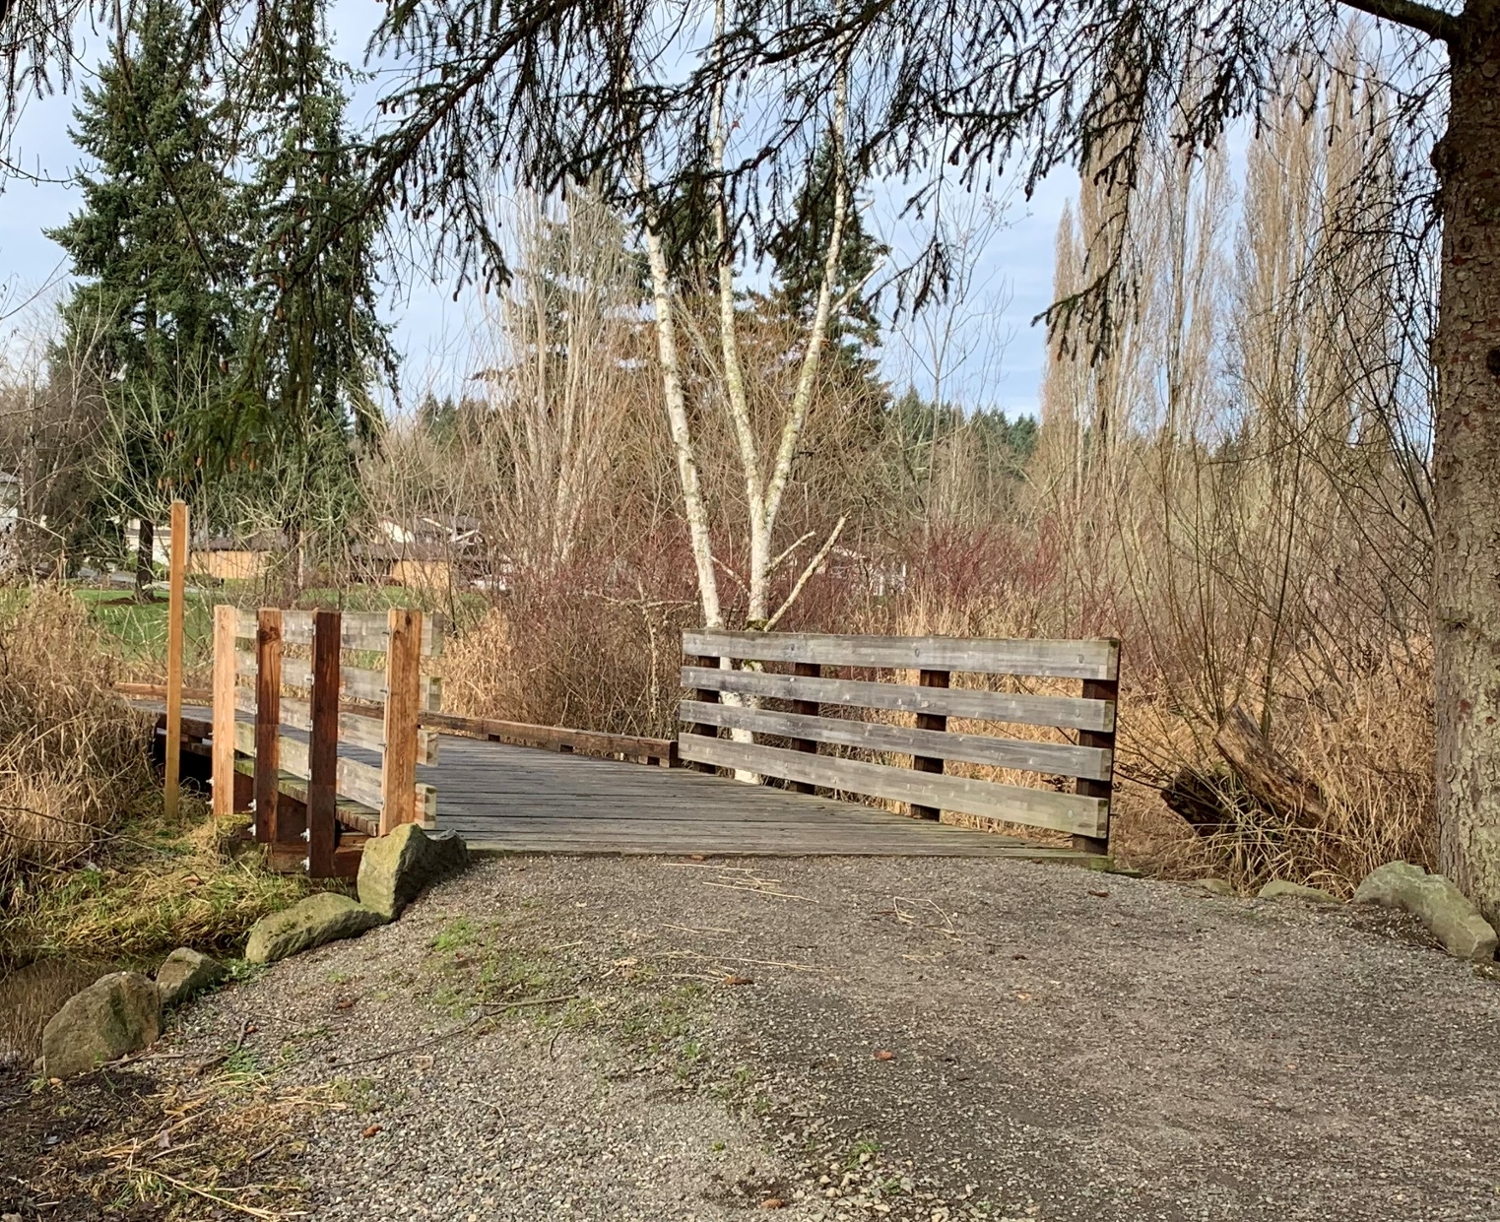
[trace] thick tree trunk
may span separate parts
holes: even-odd
[[[136,561],[135,586],[137,599],[146,600],[149,596],[149,587],[154,579],[154,524],[142,515],[140,520],[136,552]]]
[[[1433,348],[1439,383],[1434,445],[1436,536],[1434,564],[1434,628],[1438,806],[1441,866],[1493,921],[1500,916],[1500,0],[1469,0],[1459,36],[1451,42],[1452,71],[1449,128],[1433,156],[1442,184],[1443,249],[1438,332]]]

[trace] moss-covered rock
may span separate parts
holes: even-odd
[[[358,890],[361,903],[388,919],[394,919],[428,885],[465,868],[468,862],[467,849],[462,839],[454,833],[429,833],[417,824],[403,824],[385,836],[368,840],[364,846],[358,874]]]
[[[186,1001],[198,993],[217,984],[224,979],[227,970],[217,960],[189,948],[179,948],[171,953],[158,968],[155,979],[163,1007],[168,1008]]]
[[[1444,875],[1427,873],[1421,866],[1397,860],[1378,867],[1361,882],[1354,895],[1355,902],[1369,902],[1400,909],[1418,917],[1449,953],[1461,958],[1482,962],[1493,960],[1497,946],[1496,932],[1455,884]]]
[[[1321,889],[1298,884],[1285,880],[1273,880],[1265,884],[1258,893],[1258,898],[1271,899],[1300,899],[1323,904],[1336,904],[1340,902],[1337,897]]]
[[[262,964],[274,962],[331,941],[357,936],[385,922],[380,914],[343,895],[327,892],[310,896],[289,908],[261,919],[252,927],[247,942],[245,957],[249,962]]]
[[[41,1066],[48,1077],[68,1078],[151,1045],[160,1035],[161,1001],[155,984],[145,976],[131,971],[109,974],[70,998],[43,1028]]]

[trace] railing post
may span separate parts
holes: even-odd
[[[815,717],[821,715],[821,706],[817,701],[792,700],[792,713]],[[793,664],[793,675],[798,677],[817,678],[822,675],[822,665],[817,663],[798,662]],[[816,754],[818,750],[817,740],[796,738],[791,741],[792,748],[797,751]],[[791,789],[797,793],[811,794],[815,792],[816,787],[808,782],[791,782]]]
[[[261,608],[258,615],[256,641],[257,671],[256,679],[255,766],[255,837],[261,843],[280,844],[282,840],[278,819],[280,714],[280,700],[282,669],[282,614],[278,608]]]
[[[215,817],[226,817],[234,813],[236,737],[236,656],[237,610],[233,605],[219,604],[214,609],[212,700],[213,737],[212,742],[212,810]]]
[[[180,500],[173,500],[170,513],[171,535],[169,543],[170,551],[166,696],[166,715],[164,815],[169,823],[175,820],[179,805],[181,758],[182,719],[181,712],[184,622],[185,574],[187,559],[188,516],[186,504]]]
[[[921,687],[948,688],[950,683],[950,671],[922,669],[919,675],[919,683]],[[947,716],[939,714],[917,713],[916,718],[916,728],[922,730],[945,731],[947,726]],[[914,756],[912,766],[916,771],[941,774],[944,770],[945,760],[939,757]],[[935,820],[940,817],[940,809],[936,807],[910,803],[909,812],[912,817]]]
[[[388,620],[387,667],[381,790],[380,834],[387,834],[400,824],[416,821],[416,773],[417,735],[421,701],[421,651],[422,615],[420,611],[392,608]]]
[[[340,685],[341,616],[338,611],[320,610],[315,612],[313,622],[308,799],[307,806],[309,875],[315,879],[333,876],[335,854]]]
[[[686,659],[689,664],[700,668],[715,669],[720,668],[721,660],[715,656],[695,656],[689,655]],[[718,727],[699,723],[686,723],[686,731],[691,734],[714,737],[718,736]],[[720,693],[713,689],[693,689],[693,699],[698,702],[713,703],[720,703]],[[711,765],[692,762],[685,765],[694,770],[709,773],[717,773],[717,768]]]
[[[1109,845],[1109,824],[1112,819],[1114,757],[1117,727],[1113,719],[1109,731],[1079,730],[1079,746],[1107,749],[1110,753],[1110,776],[1103,780],[1077,778],[1074,791],[1079,795],[1100,798],[1109,803],[1106,815],[1105,834],[1103,838],[1075,835],[1071,837],[1072,848],[1091,853],[1107,854]],[[1106,680],[1084,680],[1082,686],[1082,698],[1110,701],[1118,716],[1118,658],[1119,642],[1115,641],[1116,659],[1115,678]]]

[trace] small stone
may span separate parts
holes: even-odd
[[[198,993],[224,980],[226,969],[216,960],[189,948],[179,948],[171,953],[157,970],[155,980],[164,1008],[169,1008],[184,1002]]]
[[[252,963],[271,963],[331,941],[357,936],[385,922],[383,917],[346,896],[325,891],[306,898],[289,908],[261,919],[250,930],[244,957]]]
[[[42,1061],[48,1078],[64,1078],[85,1072],[150,1045],[160,1036],[161,1002],[156,987],[148,977],[131,971],[109,974],[70,998],[45,1026],[42,1039]]]
[[[1380,866],[1362,881],[1354,895],[1354,902],[1369,902],[1400,909],[1417,917],[1453,956],[1479,962],[1494,960],[1497,944],[1496,932],[1451,880],[1440,874],[1429,874],[1421,867],[1401,860]]]
[[[1323,904],[1336,904],[1340,902],[1335,896],[1321,889],[1297,884],[1284,880],[1272,880],[1264,885],[1258,893],[1258,898],[1269,899],[1300,899]]]
[[[453,832],[429,833],[417,824],[402,824],[386,836],[369,839],[364,846],[358,873],[358,889],[361,904],[391,921],[428,885],[465,868],[469,862],[465,842]]]

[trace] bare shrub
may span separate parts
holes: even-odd
[[[0,623],[0,895],[29,871],[64,866],[83,859],[149,787],[149,720],[126,706],[112,690],[116,664],[102,648],[81,603],[64,588],[44,585],[32,588],[23,602]]]

